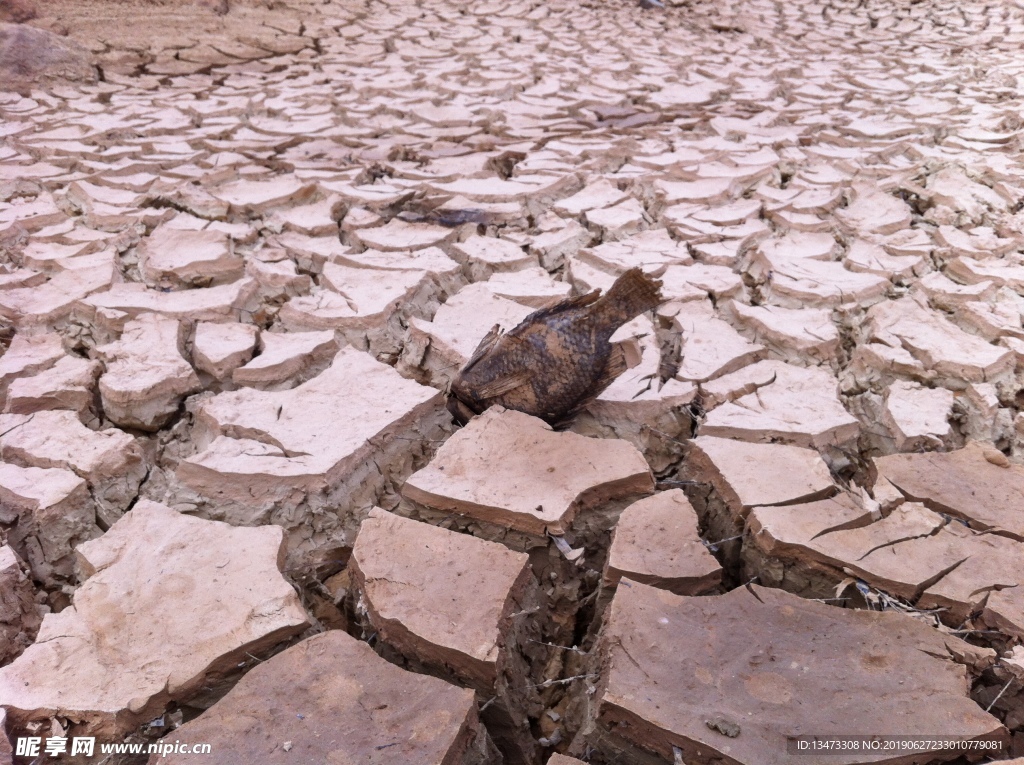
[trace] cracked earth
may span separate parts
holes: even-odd
[[[983,757],[1024,756],[1024,121],[1024,6],[975,2],[811,0],[669,3],[667,8],[561,0],[141,3],[1,3],[0,51],[0,501],[0,712],[9,739],[212,743],[210,755],[154,755],[150,762],[293,762],[570,765],[817,762],[786,749],[793,737],[891,734],[975,740]],[[494,408],[457,428],[445,408],[445,387],[494,324],[510,330],[538,307],[600,287],[635,265],[662,279],[664,303],[616,332],[630,367],[563,432],[523,413]],[[832,753],[827,763],[906,762],[906,753]],[[36,762],[13,751],[0,736],[0,762]],[[963,753],[929,750],[915,762],[951,760]],[[56,760],[93,762],[66,750]]]

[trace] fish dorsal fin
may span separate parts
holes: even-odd
[[[596,302],[601,296],[601,290],[599,289],[586,294],[557,300],[557,301],[530,314],[512,331],[514,332],[519,329],[534,322],[565,311],[588,306]]]
[[[493,347],[501,335],[501,328],[500,324],[495,324],[484,337],[478,345],[469,360],[463,368],[463,372],[467,371],[483,358]]]

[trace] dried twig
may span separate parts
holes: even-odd
[[[576,680],[597,677],[597,674],[592,673],[588,673],[560,679],[550,679],[537,684],[530,684],[522,687],[527,688],[547,688],[555,685],[566,684],[576,681]]]
[[[990,711],[995,704],[1004,694],[1008,689],[1012,683],[1016,678],[1012,676],[1003,687],[999,693],[992,701],[985,710],[986,713]]]
[[[564,646],[533,639],[528,639],[529,642],[546,646],[574,652],[581,654],[585,654],[587,653],[578,647],[572,646]]]

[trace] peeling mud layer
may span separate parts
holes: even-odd
[[[100,743],[212,742],[215,761],[694,765],[817,762],[786,748],[799,735],[947,735],[972,740],[983,755],[1024,757],[1024,234],[1023,9],[1011,3],[848,0],[627,1],[445,0],[0,0],[0,719],[0,764],[49,758],[44,743],[94,734]],[[445,407],[446,388],[493,326],[510,330],[535,310],[609,285],[633,266],[661,280],[664,303],[615,332],[627,369],[564,430],[498,406],[458,428]],[[963,753],[934,749],[890,756],[848,753],[841,762],[944,762]],[[110,765],[140,765],[146,753],[110,757]],[[93,762],[68,748],[53,761]]]

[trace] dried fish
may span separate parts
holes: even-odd
[[[556,426],[564,424],[595,398],[628,367],[621,348],[611,345],[610,338],[618,328],[644,311],[651,310],[661,302],[660,283],[635,267],[621,275],[604,296],[599,289],[586,295],[566,299],[531,314],[512,330],[502,334],[498,325],[491,329],[451,385],[448,408],[461,422],[495,404],[537,416]]]

